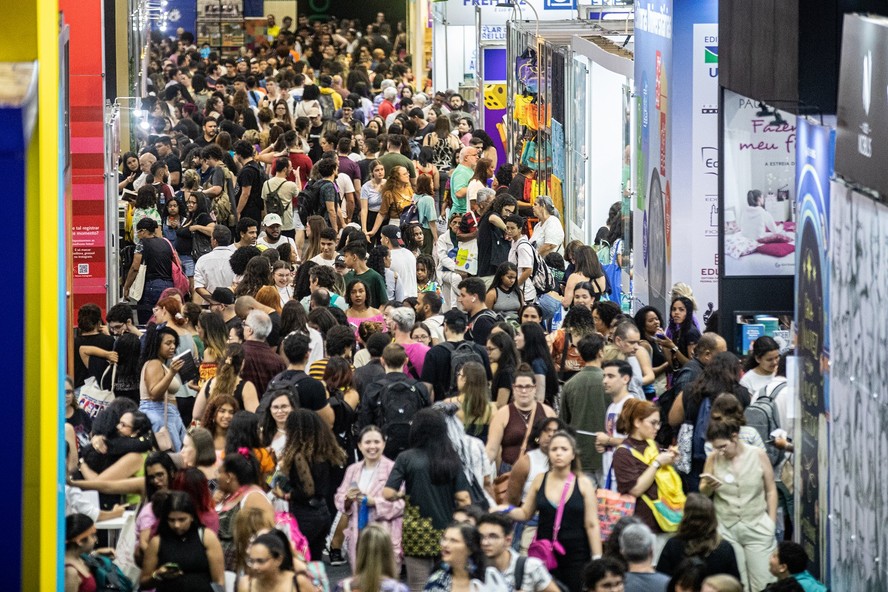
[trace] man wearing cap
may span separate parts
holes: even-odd
[[[348,274],[349,270],[346,264],[344,255],[337,255],[334,264],[334,270],[340,275],[344,277]]]
[[[232,290],[227,287],[218,287],[212,293],[210,303],[210,311],[220,313],[226,325],[226,329],[229,331],[233,328],[240,326],[243,321],[236,315],[235,305],[236,299]]]
[[[296,245],[294,240],[282,234],[282,220],[280,216],[276,214],[267,214],[263,220],[264,232],[261,233],[257,241],[257,245],[261,248],[276,248],[283,244],[289,243],[293,252],[296,252]]]
[[[272,193],[276,193],[283,207],[283,213],[281,217],[281,233],[286,237],[297,240],[295,244],[300,245],[304,239],[304,227],[298,215],[294,213],[293,200],[297,197],[300,187],[294,182],[287,179],[293,172],[290,158],[283,156],[275,159],[275,176],[263,183],[261,194],[264,205],[263,210],[269,211],[267,197]]]
[[[211,239],[213,250],[199,258],[195,264],[194,279],[195,292],[205,300],[211,302],[215,300],[212,295],[217,288],[223,287],[227,289],[233,283],[234,275],[229,262],[233,251],[231,244],[232,239],[230,229],[223,225],[218,224],[214,227]]]
[[[416,270],[416,258],[410,250],[403,248],[403,242],[399,228],[393,225],[386,225],[380,230],[381,244],[390,249],[391,269],[396,276],[394,299],[400,301],[408,297],[416,297],[417,293]]]

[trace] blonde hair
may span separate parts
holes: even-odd
[[[743,592],[743,588],[740,582],[735,577],[725,574],[711,575],[704,579],[702,583],[704,586],[708,584],[718,592]]]
[[[602,362],[606,361],[615,360],[626,360],[625,356],[621,350],[616,346],[612,344],[608,344],[603,347],[602,352]]]
[[[360,534],[357,546],[356,563],[352,586],[366,592],[379,592],[384,578],[396,579],[396,565],[392,542],[388,533],[380,524],[369,524]]]
[[[244,570],[246,567],[246,559],[247,551],[252,539],[261,532],[271,530],[275,526],[273,522],[264,511],[258,508],[245,508],[237,513],[233,529],[233,538],[235,545],[237,570]]]

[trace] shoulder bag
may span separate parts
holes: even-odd
[[[608,472],[604,489],[599,488],[595,491],[598,502],[598,516],[602,543],[610,537],[616,523],[624,516],[633,516],[635,512],[636,502],[635,496],[619,493],[611,490],[613,472],[612,470]]]
[[[558,567],[558,562],[556,554],[565,555],[565,550],[557,539],[563,515],[564,508],[570,488],[574,481],[575,477],[573,473],[570,473],[563,488],[561,498],[557,510],[553,530],[552,540],[534,538],[528,549],[528,557],[534,557],[540,559],[546,567],[550,571]]]
[[[84,384],[80,389],[78,397],[78,406],[93,419],[111,403],[115,399],[114,390],[114,386],[116,379],[116,364],[109,364],[103,373],[101,378],[98,382],[92,375],[86,379]],[[112,372],[110,390],[103,389],[104,380],[109,370]]]
[[[497,504],[507,503],[507,495],[511,470],[496,477],[494,481],[494,496]],[[524,439],[521,446],[518,457],[519,458],[525,454],[530,432],[534,424],[535,414],[538,406],[535,404],[529,419]]]
[[[180,260],[176,250],[168,239],[164,238],[171,249],[172,256],[171,273],[174,286],[182,295],[184,300],[190,293],[190,284]]]
[[[128,297],[132,300],[138,302],[142,298],[147,271],[147,264],[143,261],[138,270],[137,275],[130,287]]]

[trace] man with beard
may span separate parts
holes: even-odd
[[[209,116],[205,121],[203,127],[203,135],[196,140],[195,143],[202,148],[214,142],[218,131],[218,124],[216,120]]]
[[[179,190],[181,183],[182,166],[179,158],[172,149],[172,142],[170,136],[159,136],[155,141],[155,147],[159,160],[166,163],[169,174],[169,182],[174,190]]]
[[[417,298],[417,302],[415,306],[416,320],[417,323],[424,323],[432,333],[432,337],[436,344],[444,341],[443,327],[444,321],[444,315],[440,313],[443,305],[443,300],[441,296],[434,292],[420,292]]]
[[[259,237],[256,244],[261,248],[276,248],[280,245],[287,243],[291,245],[292,252],[296,252],[296,248],[295,241],[291,238],[287,237],[282,234],[282,220],[279,215],[271,213],[266,215],[263,221],[264,231]]]

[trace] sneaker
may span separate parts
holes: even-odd
[[[329,554],[330,565],[333,566],[344,565],[346,562],[341,549],[330,549]]]

